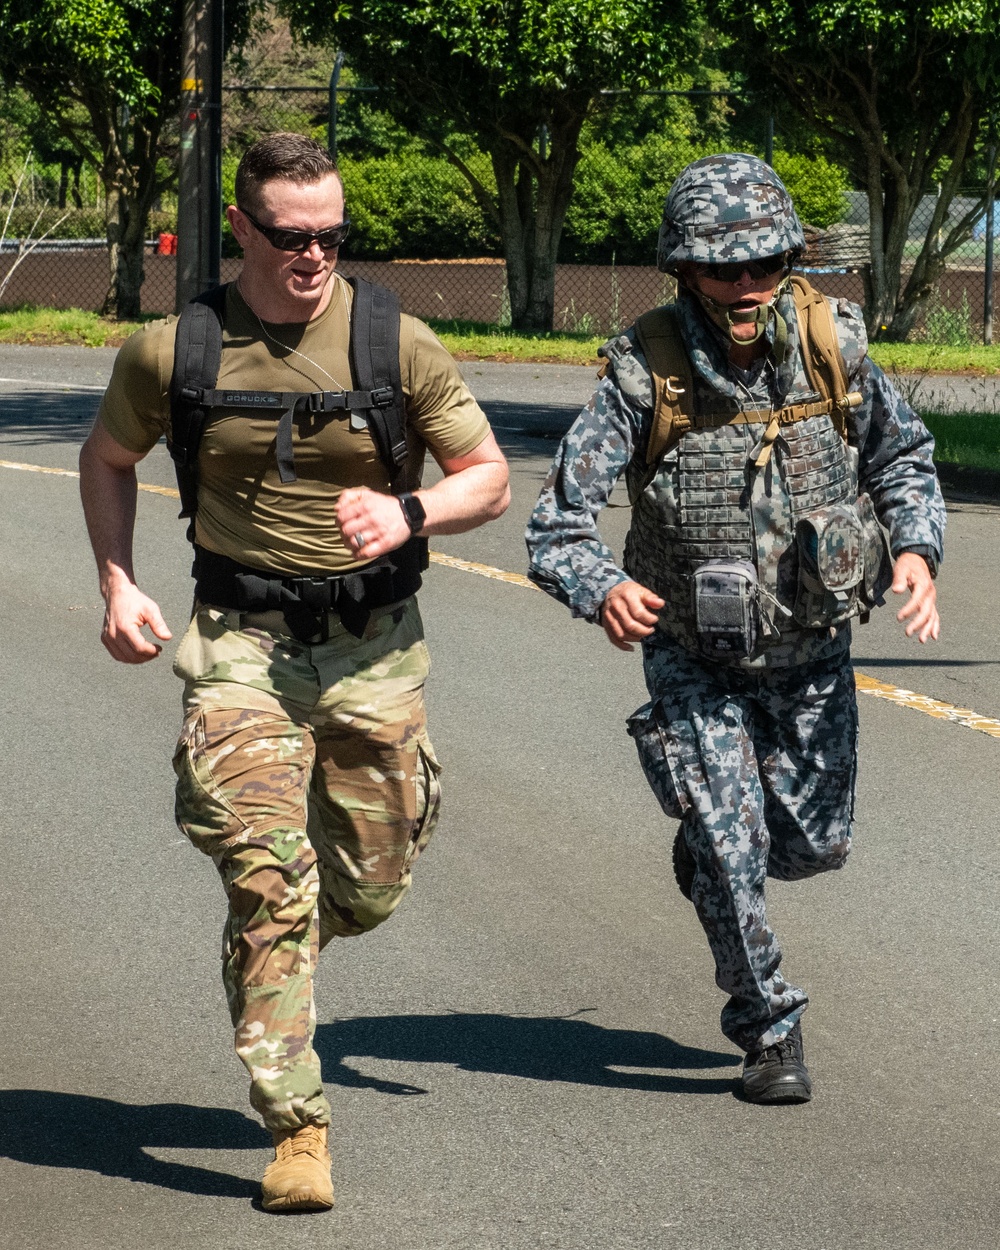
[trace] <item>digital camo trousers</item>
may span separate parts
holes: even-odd
[[[242,618],[213,608],[199,607],[178,651],[174,668],[185,681],[185,718],[174,763],[177,776],[176,817],[180,829],[217,864],[229,903],[223,943],[223,978],[236,1034],[236,1051],[251,1075],[250,1101],[271,1131],[330,1121],[313,1040],[315,1025],[312,978],[319,950],[334,936],[349,937],[370,930],[388,918],[409,888],[411,866],[432,835],[439,807],[438,764],[427,735],[423,693],[429,662],[415,599],[396,609],[374,612],[364,638],[358,641],[334,621],[327,643],[308,645],[281,633],[283,618],[271,613]]]
[[[775,1043],[795,1025],[808,1001],[806,994],[783,978],[780,946],[766,919],[765,877],[793,880],[842,867],[850,850],[857,762],[857,710],[854,678],[847,650],[834,657],[790,668],[750,671],[704,663],[679,645],[658,637],[644,645],[645,673],[651,700],[628,720],[646,776],[665,813],[679,819],[696,867],[691,897],[715,959],[717,985],[730,996],[721,1016],[723,1033],[746,1051]]]

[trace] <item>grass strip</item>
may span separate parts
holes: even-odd
[[[449,350],[460,360],[595,365],[602,336],[562,332],[513,333],[509,328],[469,321],[431,319],[429,323]],[[14,310],[0,311],[0,343],[56,345],[119,346],[142,322],[107,321],[94,313],[75,309],[63,311],[26,306]],[[1000,374],[1000,345],[952,347],[921,343],[872,343],[871,358],[890,373],[912,374],[929,373],[969,374],[990,377]]]
[[[597,363],[597,348],[605,339],[599,336],[561,332],[514,333],[509,328],[467,321],[432,319],[428,323],[451,353],[459,360],[494,360],[503,362],[548,363],[590,365]]]
[[[1000,373],[1000,345],[975,345],[955,347],[923,343],[889,343],[877,342],[870,345],[870,356],[881,368],[891,373],[915,374],[923,372],[991,376]]]
[[[935,460],[1000,472],[1000,413],[992,412],[945,413],[921,412],[922,417],[935,438]]]
[[[0,312],[0,343],[39,345],[43,346],[70,345],[98,347],[120,346],[142,323],[107,320],[94,313],[77,309],[61,310],[29,307]]]

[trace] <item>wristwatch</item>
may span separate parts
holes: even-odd
[[[934,549],[926,545],[911,545],[901,550],[898,554],[912,553],[922,556],[928,565],[932,579],[936,579],[938,573],[939,563],[938,558]]]
[[[413,493],[405,492],[397,497],[405,518],[412,534],[417,534],[423,527],[426,521],[425,509],[419,499]]]

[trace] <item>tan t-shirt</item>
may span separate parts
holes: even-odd
[[[283,572],[336,571],[363,564],[347,549],[334,515],[341,490],[362,485],[388,493],[390,480],[368,430],[350,430],[349,412],[295,415],[293,437],[296,482],[282,484],[275,459],[276,418],[216,409],[200,443],[196,542],[204,547],[250,565]],[[227,295],[223,349],[217,388],[269,391],[336,391],[354,389],[348,359],[350,287],[338,280],[329,307],[319,318],[304,324],[261,324],[232,284]],[[400,368],[406,408],[411,480],[415,482],[427,447],[439,459],[459,458],[476,448],[489,433],[489,425],[450,355],[425,324],[404,314],[400,327]],[[145,455],[170,428],[169,393],[177,318],[145,325],[121,348],[98,417],[110,435],[127,450]]]

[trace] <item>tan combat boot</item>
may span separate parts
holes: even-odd
[[[296,1129],[274,1132],[275,1158],[266,1168],[262,1182],[262,1205],[264,1210],[281,1212],[326,1210],[334,1205],[334,1194],[331,1176],[331,1160],[328,1148],[328,1127],[311,1124]]]

